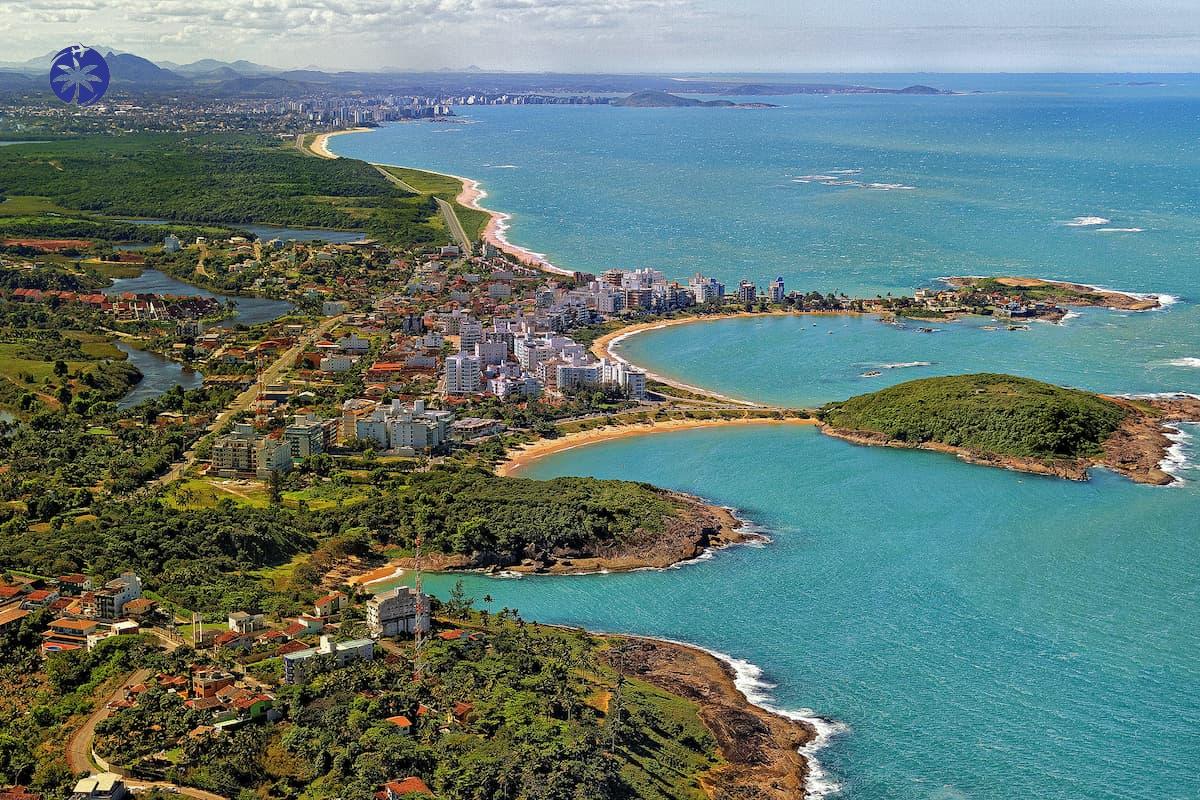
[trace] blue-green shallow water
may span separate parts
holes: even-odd
[[[738,397],[789,404],[818,404],[921,375],[1001,370],[1106,392],[1200,391],[1200,312],[1195,305],[1200,224],[1200,77],[1163,76],[1161,87],[1107,86],[1109,76],[972,76],[941,80],[924,76],[911,81],[990,91],[962,97],[804,97],[776,99],[787,107],[763,112],[545,107],[470,109],[468,125],[411,124],[331,140],[340,154],[479,177],[490,193],[489,206],[514,214],[510,237],[568,267],[654,266],[678,278],[700,269],[730,282],[783,275],[791,288],[871,293],[911,289],[948,274],[1031,274],[1181,298],[1167,310],[1134,315],[1087,309],[1062,325],[988,331],[984,319],[932,324],[938,334],[891,328],[871,318],[750,319],[677,327],[628,338],[622,355],[662,374]],[[692,431],[611,442],[556,454],[531,465],[530,477],[570,474],[643,479],[740,508],[776,540],[766,549],[738,548],[681,570],[573,578],[469,579],[471,588],[536,619],[680,638],[749,660],[765,670],[776,706],[814,710],[849,726],[818,758],[852,798],[1200,798],[1200,631],[1196,576],[1200,565],[1200,474],[1192,470],[1181,488],[1142,487],[1102,472],[1083,485],[972,466],[936,454],[858,448],[805,429],[770,427]],[[800,175],[836,171],[848,180],[913,186],[889,190],[795,182]],[[1105,217],[1110,223],[1068,226],[1083,215]]]
[[[540,479],[564,474],[645,480],[733,505],[768,529],[774,542],[765,548],[735,548],[681,569],[620,575],[504,580],[469,578],[470,592],[522,610],[527,618],[686,640],[749,660],[765,671],[775,706],[812,709],[849,726],[817,757],[847,798],[1193,798],[1200,795],[1200,675],[1196,565],[1200,556],[1195,483],[1181,488],[1142,487],[1103,472],[1086,484],[1040,478],[965,464],[940,454],[855,447],[805,428],[771,426],[678,432],[609,442],[545,457],[524,473]],[[436,577],[432,587],[443,592],[451,579]]]

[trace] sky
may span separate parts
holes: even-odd
[[[1200,71],[1200,0],[724,0],[0,0],[0,61],[24,61],[78,42],[101,44],[155,60],[185,63],[203,58],[244,59],[280,67],[316,66],[327,69],[457,69],[472,65],[487,69],[575,72],[1147,72]]]

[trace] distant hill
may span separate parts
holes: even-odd
[[[681,97],[667,92],[650,90],[638,92],[621,99],[610,102],[612,106],[648,108],[691,107],[724,108],[765,108],[774,106],[762,103],[742,104],[724,100],[703,101],[698,99]]]
[[[130,54],[119,54],[110,52],[105,55],[105,59],[108,63],[113,83],[124,83],[159,88],[185,86],[189,83],[187,79],[169,70],[164,69],[144,58]]]
[[[237,76],[263,76],[277,73],[281,70],[245,60],[239,60],[232,62],[228,62],[207,58],[187,64],[177,64],[170,62],[160,62],[160,65],[176,73],[191,77],[206,77],[215,72],[233,72]]]

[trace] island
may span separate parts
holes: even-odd
[[[1185,395],[1169,398],[1128,398],[1110,397],[1010,375],[983,373],[918,379],[823,406],[817,413],[824,433],[859,444],[922,449],[951,453],[969,462],[1084,481],[1090,468],[1105,467],[1140,483],[1167,484],[1175,479],[1159,466],[1171,444],[1164,428],[1170,423],[1200,416],[1200,399]]]
[[[1162,299],[1156,295],[1142,295],[1106,289],[1082,284],[1028,277],[1002,276],[988,277],[976,276],[947,277],[943,281],[956,289],[960,297],[982,296],[993,299],[1002,298],[1008,303],[1014,303],[1024,308],[1063,306],[1098,307],[1134,311],[1154,310],[1162,306]]]
[[[680,107],[727,108],[776,108],[773,104],[759,102],[741,103],[725,100],[714,100],[704,101],[692,98],[687,98],[661,91],[644,91],[634,93],[624,98],[611,101],[610,105],[620,107],[653,108]]]

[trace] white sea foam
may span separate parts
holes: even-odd
[[[1186,483],[1185,475],[1194,470],[1197,466],[1191,459],[1194,453],[1194,446],[1195,442],[1194,431],[1188,431],[1186,427],[1193,427],[1198,423],[1180,423],[1176,426],[1170,427],[1165,435],[1173,443],[1167,450],[1159,465],[1160,469],[1175,478],[1170,486],[1179,486]]]
[[[1138,227],[1103,227],[1095,229],[1099,232],[1134,233],[1143,232],[1145,229]]]
[[[1063,325],[1069,320],[1081,317],[1082,315],[1074,311],[1068,310],[1064,315],[1059,321],[1058,324]]]
[[[1071,227],[1090,227],[1110,224],[1111,220],[1098,216],[1079,216],[1062,224]]]
[[[864,187],[870,190],[882,191],[905,190],[913,190],[917,187],[914,186],[896,183],[867,183]]]
[[[490,165],[490,168],[497,169],[519,169],[518,165],[510,164],[501,164],[499,165]]]
[[[826,773],[815,755],[828,744],[833,737],[848,732],[849,728],[846,724],[823,718],[811,709],[782,709],[775,705],[770,692],[776,685],[767,681],[761,668],[751,662],[714,650],[699,648],[728,665],[733,672],[735,686],[751,704],[777,715],[804,723],[812,727],[816,734],[813,740],[798,750],[805,757],[809,767],[806,786],[806,797],[824,797],[838,792],[842,787]]]
[[[1200,368],[1200,357],[1180,357],[1182,358],[1169,359],[1166,363],[1172,366],[1185,367]]]
[[[910,362],[901,362],[881,364],[877,366],[883,369],[901,369],[918,367],[931,366],[933,362],[925,361],[914,361]]]

